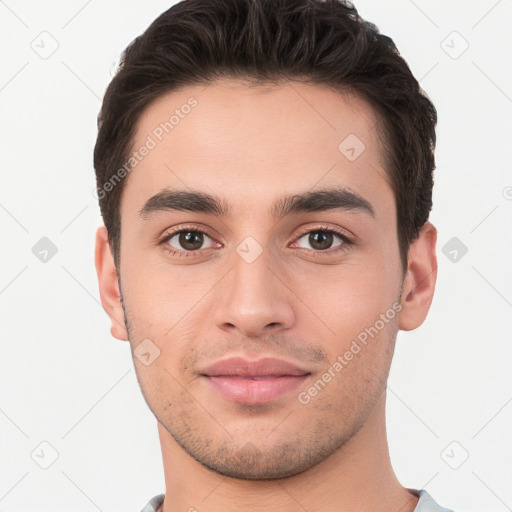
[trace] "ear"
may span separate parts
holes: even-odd
[[[437,261],[436,252],[437,230],[430,222],[426,222],[419,232],[419,237],[410,245],[408,257],[408,269],[403,284],[401,302],[402,308],[399,319],[399,329],[406,331],[416,329],[424,322],[432,302],[437,275]]]
[[[111,334],[116,338],[123,341],[127,341],[128,337],[121,300],[117,273],[109,242],[108,232],[105,226],[100,226],[96,233],[95,260],[96,270],[98,278],[100,295],[102,305],[111,320]]]

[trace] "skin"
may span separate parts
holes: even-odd
[[[105,227],[98,228],[95,254],[102,304],[112,321],[111,334],[119,340],[129,340],[132,351],[147,338],[161,351],[148,367],[134,356],[134,364],[143,395],[157,420],[167,488],[163,511],[336,511],[413,511],[418,498],[401,486],[391,467],[385,428],[386,384],[398,330],[414,330],[424,321],[432,300],[436,278],[436,228],[428,221],[410,248],[407,270],[400,266],[394,194],[387,181],[376,116],[369,104],[352,93],[341,94],[322,86],[286,82],[279,85],[254,87],[240,81],[224,79],[209,86],[190,86],[161,97],[145,110],[138,123],[133,148],[139,148],[156,126],[193,96],[199,103],[129,174],[121,201],[120,267],[116,270]],[[312,372],[304,384],[272,403],[252,405],[230,402],[211,389],[197,373],[207,365],[230,356],[282,358]],[[345,187],[365,198],[374,208],[375,217],[357,209],[298,213],[274,220],[268,212],[282,194],[298,194],[325,187]],[[169,210],[156,211],[141,219],[139,212],[149,198],[166,188],[192,189],[220,197],[234,209],[231,216]],[[309,389],[346,352],[357,335],[373,324],[394,304],[402,309],[307,404],[299,403],[298,393]],[[192,257],[178,257],[167,249],[188,252],[177,236],[161,244],[165,234],[191,224],[207,232]],[[327,253],[310,242],[319,225],[349,232],[354,242],[338,252],[342,241],[335,236]],[[350,162],[337,147],[352,132],[366,145],[362,155]],[[248,235],[255,239],[263,252],[250,264],[235,250]]]

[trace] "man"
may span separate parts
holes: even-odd
[[[186,0],[169,9],[126,49],[119,69],[104,96],[94,157],[99,201],[105,225],[97,231],[96,263],[102,303],[112,322],[112,336],[129,341],[142,394],[157,420],[167,489],[144,507],[143,511],[200,511],[444,511],[425,490],[406,489],[398,482],[390,463],[385,425],[386,384],[398,330],[413,330],[424,322],[432,300],[436,278],[436,229],[429,221],[433,181],[436,111],[390,39],[359,17],[354,7],[339,1],[301,0]]]

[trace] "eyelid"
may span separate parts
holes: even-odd
[[[347,230],[340,227],[336,227],[325,224],[320,224],[312,226],[306,226],[300,230],[298,234],[294,235],[293,242],[295,242],[306,234],[317,231],[323,231],[332,233],[340,238],[343,243],[332,250],[332,248],[326,250],[302,249],[308,252],[318,253],[320,255],[323,253],[328,254],[332,254],[342,250],[338,248],[344,245],[344,249],[348,246],[352,245],[357,237]],[[196,232],[207,235],[213,242],[217,243],[216,236],[211,234],[207,228],[199,225],[191,224],[184,224],[169,229],[165,231],[163,237],[159,238],[158,245],[164,245],[176,235],[184,231]],[[196,254],[200,254],[207,250],[211,250],[213,248],[200,249],[192,251],[188,251],[183,249],[175,249],[171,247],[170,249],[166,249],[174,254],[181,253],[186,256],[188,255],[192,256]]]
[[[185,231],[200,233],[205,235],[213,241],[213,242],[218,244],[217,237],[210,232],[207,228],[200,225],[190,224],[185,224],[170,228],[165,230],[162,236],[157,238],[157,245],[164,245],[172,239],[173,237],[182,232],[187,232]],[[200,249],[195,251],[187,251],[183,249],[175,249],[171,246],[170,251],[186,253],[192,254],[202,252],[211,248],[204,249]]]
[[[179,225],[172,228],[165,229],[161,236],[156,237],[159,244],[171,238],[177,234],[183,231],[199,232],[208,236],[212,239],[216,239],[216,235],[213,235],[208,228],[195,224],[182,224],[184,225]]]
[[[308,226],[299,232],[299,234],[295,235],[295,238],[301,238],[302,236],[311,232],[320,231],[324,231],[331,232],[341,237],[344,241],[348,242],[353,243],[357,237],[353,233],[346,229],[336,226],[336,227],[325,224],[319,224],[312,227]]]

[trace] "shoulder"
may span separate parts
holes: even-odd
[[[452,510],[441,507],[426,490],[418,490],[408,489],[418,496],[419,500],[415,509],[414,512],[453,512]],[[161,494],[152,498],[143,508],[140,512],[156,512],[157,510],[163,502],[165,494]]]
[[[453,512],[452,510],[441,507],[432,497],[426,490],[409,490],[418,496],[419,496],[419,500],[415,509],[414,508],[414,512]]]
[[[144,506],[140,512],[156,512],[157,510],[163,502],[165,494],[161,494],[154,497]]]

